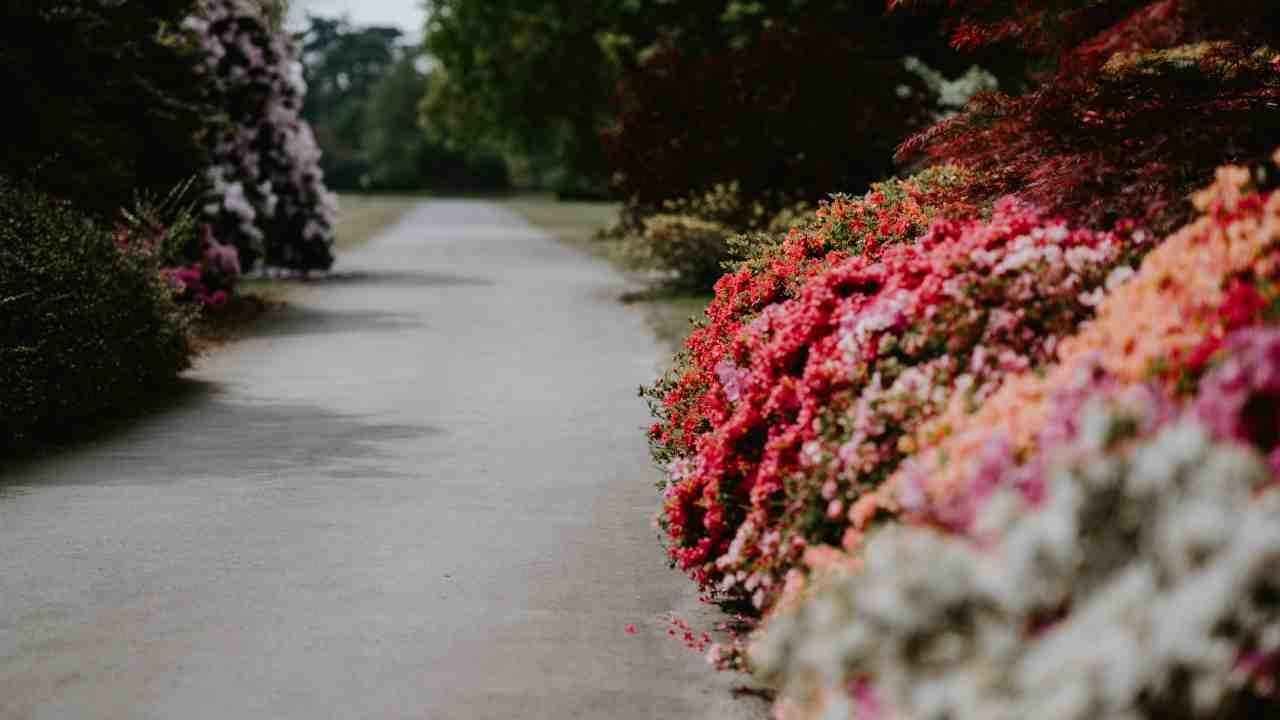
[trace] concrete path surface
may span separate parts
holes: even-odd
[[[53,456],[27,461],[0,474],[0,718],[307,718],[736,718],[762,715],[758,701],[733,699],[735,677],[712,672],[696,654],[669,638],[656,618],[670,609],[697,615],[691,586],[665,566],[649,523],[657,498],[641,432],[647,418],[634,388],[652,377],[662,355],[637,313],[616,303],[623,282],[607,265],[563,247],[498,206],[472,201],[426,202],[363,250],[342,258],[336,276],[307,288],[251,336],[201,360],[171,404]]]

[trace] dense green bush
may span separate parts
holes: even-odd
[[[65,432],[68,426],[120,405],[155,384],[188,367],[192,349],[189,333],[190,314],[175,303],[173,285],[160,270],[160,253],[150,242],[129,240],[128,232],[112,232],[64,202],[0,179],[0,447],[28,440],[57,425]]]

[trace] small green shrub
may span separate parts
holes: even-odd
[[[677,285],[693,288],[710,287],[722,272],[722,263],[729,257],[729,241],[735,233],[731,228],[716,222],[689,215],[658,214],[643,220],[643,232],[628,236],[621,247],[625,263],[636,269],[668,272],[674,275],[672,279]]]
[[[814,209],[805,203],[791,204],[775,214],[758,201],[745,199],[737,182],[716,185],[706,192],[679,199],[665,201],[657,212],[646,212],[634,206],[625,211],[620,230],[623,237],[620,254],[624,263],[635,269],[665,273],[678,288],[708,290],[724,272],[725,264],[737,257],[738,247],[744,243],[774,244],[791,228],[805,223]]]
[[[176,305],[173,284],[161,273],[158,249],[146,242],[133,242],[127,232],[114,233],[89,219],[67,203],[0,179],[0,447],[43,437],[56,427],[63,433],[81,421],[122,405],[158,382],[168,379],[189,366],[192,348],[189,332],[190,312]]]

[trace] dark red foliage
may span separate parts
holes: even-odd
[[[687,52],[670,45],[660,48],[638,70],[623,78],[617,94],[618,121],[603,134],[604,149],[615,174],[616,189],[624,197],[645,207],[709,187],[718,182],[738,181],[745,195],[765,202],[821,198],[832,192],[861,191],[871,182],[893,174],[893,150],[901,140],[930,121],[934,98],[921,80],[906,71],[889,22],[874,17],[858,28],[774,26],[744,47],[716,52]]]
[[[1267,156],[1280,139],[1280,6],[1269,0],[1130,0],[1055,2],[1028,0],[974,0],[952,2],[952,42],[959,47],[978,47],[1011,41],[1044,57],[1046,64],[1030,90],[1022,95],[985,94],[975,98],[961,115],[941,123],[912,138],[899,149],[899,156],[961,164],[976,172],[976,182],[967,189],[972,201],[1012,192],[1040,205],[1071,214],[1082,223],[1105,226],[1119,217],[1135,217],[1160,230],[1177,223],[1188,215],[1187,193],[1210,178],[1215,167],[1225,162],[1252,163]]]
[[[974,49],[1013,41],[1026,50],[1046,55],[1073,54],[1080,56],[1141,48],[1160,49],[1190,42],[1226,40],[1251,48],[1276,43],[1280,36],[1280,6],[1270,0],[888,0],[890,11],[945,6],[952,45],[962,49]]]

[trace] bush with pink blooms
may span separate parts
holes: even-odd
[[[221,306],[234,294],[242,272],[238,252],[234,246],[215,237],[212,226],[200,219],[194,203],[187,199],[195,182],[190,181],[173,189],[163,197],[145,193],[136,198],[133,208],[122,211],[116,230],[116,241],[122,248],[147,252],[159,260],[163,273],[169,280],[179,303],[196,305],[202,308]]]
[[[212,140],[212,166],[208,173],[209,194],[205,212],[217,238],[236,246],[245,270],[261,262],[268,266],[304,271],[329,268],[332,263],[332,228],[337,209],[335,196],[326,189],[319,165],[319,151],[310,127],[299,115],[306,90],[296,48],[287,33],[267,20],[259,3],[242,0],[203,0],[200,13],[188,19],[185,26],[205,55],[204,73],[222,94],[226,116],[222,129]]]
[[[769,623],[751,651],[759,671],[775,674],[787,690],[779,717],[846,716],[861,718],[1045,718],[1267,718],[1279,711],[1280,602],[1280,489],[1270,455],[1275,439],[1254,433],[1262,425],[1274,437],[1275,415],[1260,423],[1250,404],[1275,409],[1280,361],[1280,332],[1242,331],[1226,340],[1224,359],[1181,413],[1157,387],[1086,380],[1056,399],[1042,432],[1046,437],[1037,454],[1022,465],[1013,457],[993,458],[990,476],[998,485],[974,488],[972,523],[950,532],[904,525],[874,533],[863,553],[860,573],[827,585]]]
[[[1194,197],[1201,217],[1159,244],[1125,280],[1096,294],[1094,317],[1058,339],[1055,351],[1022,372],[1008,373],[987,398],[957,398],[907,438],[912,454],[866,501],[875,515],[897,514],[898,523],[878,527],[855,509],[843,547],[843,569],[806,588],[792,582],[785,605],[757,633],[749,662],[785,690],[778,716],[803,719],[822,713],[868,717],[1218,718],[1264,716],[1280,708],[1275,691],[1280,655],[1280,590],[1273,586],[1280,558],[1280,337],[1272,324],[1280,320],[1280,193],[1255,184],[1273,172],[1224,167],[1215,184]]]
[[[880,248],[865,243],[860,254],[834,259],[788,298],[774,302],[746,319],[721,345],[701,398],[706,428],[671,454],[661,519],[672,558],[708,591],[750,598],[757,609],[768,609],[782,588],[787,571],[799,565],[809,546],[841,543],[850,527],[849,510],[887,478],[909,452],[912,432],[956,398],[979,404],[1005,376],[1046,362],[1059,339],[1092,314],[1098,293],[1123,280],[1148,243],[1144,232],[1083,230],[1008,197],[998,202],[987,219],[938,219],[916,242],[894,242]]]

